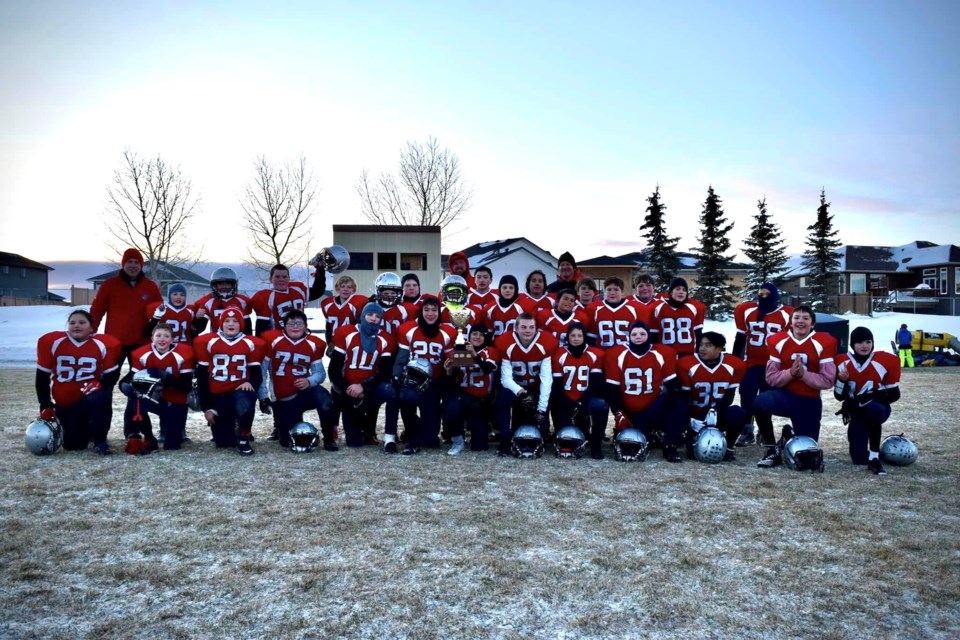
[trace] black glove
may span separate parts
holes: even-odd
[[[525,392],[521,397],[521,402],[524,410],[529,416],[533,416],[536,412],[538,403],[536,398],[530,392]]]
[[[849,424],[852,414],[858,402],[854,399],[847,399],[843,401],[840,409],[834,414],[840,416],[844,425]]]
[[[548,429],[549,425],[548,415],[546,411],[536,411],[536,418],[537,426],[540,430],[542,434],[546,434]]]
[[[572,424],[576,423],[579,416],[583,409],[581,402],[574,402],[570,420]]]
[[[163,370],[153,367],[147,368],[147,373],[153,378],[163,380],[165,375]]]
[[[271,407],[273,402],[268,398],[263,398],[258,401],[259,407],[262,414],[267,415],[271,415],[272,411]]]

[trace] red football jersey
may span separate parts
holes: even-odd
[[[101,380],[103,375],[117,369],[120,365],[121,344],[117,339],[105,334],[95,334],[83,342],[75,342],[65,331],[56,331],[45,334],[37,342],[37,369],[52,374],[52,396],[55,404],[67,406],[80,401],[83,397],[82,388],[88,383]]]
[[[162,315],[158,320],[158,324],[166,324],[173,327],[173,342],[180,343],[192,344],[192,339],[191,326],[195,316],[193,305],[185,304],[182,308],[177,309],[168,304],[162,303],[152,303],[147,307],[146,316],[148,321],[153,319],[155,313],[158,308],[163,307]]]
[[[452,325],[441,324],[437,335],[431,338],[424,333],[416,321],[406,323],[400,327],[397,336],[398,356],[401,350],[407,350],[411,359],[419,357],[428,360],[433,368],[433,379],[439,379],[442,375],[442,368],[447,352],[453,348],[457,331]]]
[[[216,334],[220,328],[220,317],[224,310],[231,308],[236,308],[240,309],[245,320],[249,320],[252,309],[253,308],[251,299],[244,295],[239,294],[229,299],[225,300],[211,294],[206,295],[199,299],[194,304],[194,308],[198,310],[201,308],[205,309],[209,320],[209,333]]]
[[[537,299],[525,291],[518,294],[517,302],[524,310],[535,318],[538,316],[541,311],[549,310],[553,309],[554,299],[549,294],[545,293]]]
[[[632,324],[639,320],[650,325],[649,319],[641,311],[627,300],[615,307],[606,302],[602,302],[596,307],[588,329],[591,336],[597,340],[597,346],[607,349],[617,345],[625,345],[629,340],[629,331]]]
[[[740,303],[735,309],[734,315],[737,332],[745,335],[745,360],[748,367],[765,365],[769,358],[766,343],[767,338],[774,334],[788,329],[794,308],[787,306],[780,306],[775,310],[761,317],[756,301]]]
[[[488,329],[492,331],[495,338],[505,334],[512,334],[514,329],[517,317],[526,311],[517,303],[515,302],[504,309],[499,303],[492,304],[485,309],[480,316],[484,319]]]
[[[537,318],[537,327],[549,333],[555,337],[561,347],[566,346],[566,333],[572,323],[577,322],[582,324],[586,331],[589,327],[589,320],[585,312],[580,309],[575,308],[573,312],[566,320],[561,319],[557,314],[556,310],[542,311]]]
[[[675,353],[668,347],[658,345],[641,356],[637,356],[625,346],[618,346],[605,353],[605,373],[607,382],[618,387],[626,411],[631,413],[645,410],[653,404],[661,394],[661,386],[676,376],[677,359]]]
[[[297,281],[290,281],[286,291],[280,291],[271,288],[258,291],[252,296],[252,307],[258,318],[267,318],[271,320],[273,329],[283,329],[282,320],[290,310],[304,310],[308,295],[308,288],[304,283]]]
[[[297,379],[310,377],[313,364],[321,361],[327,346],[325,342],[317,336],[308,334],[297,340],[293,340],[280,331],[271,330],[262,334],[266,344],[264,355],[270,362],[269,374],[275,397],[280,400],[294,396],[300,391],[293,385]]]
[[[392,335],[396,335],[400,326],[411,320],[416,318],[416,311],[411,317],[408,307],[403,304],[399,304],[392,307],[385,308],[383,320],[381,324],[387,332]]]
[[[479,398],[485,398],[489,396],[492,390],[495,377],[499,375],[500,355],[496,347],[488,346],[477,352],[478,359],[476,364],[465,367],[461,367],[456,370],[456,379],[459,387],[472,396]],[[485,373],[480,364],[490,362],[497,366],[492,373]]]
[[[539,329],[529,345],[525,347],[520,344],[514,331],[504,335],[497,339],[495,345],[501,355],[501,364],[509,362],[513,375],[513,381],[521,387],[527,388],[539,384],[540,367],[545,359],[548,363],[558,348],[557,340],[550,334]]]
[[[860,395],[875,393],[880,390],[898,387],[901,376],[901,366],[898,356],[890,353],[874,351],[863,365],[859,365],[849,354],[842,354],[835,356],[834,360],[838,369],[845,367],[849,377],[845,384],[845,397],[852,398]]]
[[[575,356],[565,348],[560,348],[554,355],[552,359],[552,374],[556,384],[562,385],[562,389],[565,396],[572,401],[580,401],[588,389],[591,375],[603,373],[603,353],[600,349],[593,347],[587,347],[579,358]]]
[[[224,394],[232,392],[245,383],[250,382],[249,368],[261,366],[266,344],[259,338],[240,333],[231,340],[216,332],[198,337],[194,345],[197,365],[208,365],[209,389],[212,394]]]
[[[131,355],[131,370],[135,372],[152,368],[159,369],[177,378],[185,374],[193,372],[195,362],[193,349],[185,343],[177,343],[168,351],[162,354],[158,353],[153,345],[147,345],[136,350]],[[164,387],[162,394],[162,399],[171,403],[182,404],[187,403],[187,393],[173,388]]]
[[[394,338],[382,330],[377,336],[376,346],[373,353],[368,353],[361,347],[361,338],[358,327],[352,323],[339,328],[335,334],[333,343],[335,350],[343,354],[345,358],[344,367],[344,376],[346,385],[359,384],[374,376],[381,358],[394,355],[395,351]]]
[[[710,409],[731,389],[738,389],[746,369],[745,361],[729,354],[722,354],[719,362],[711,369],[697,355],[685,356],[679,360],[678,371],[682,388],[690,393],[689,411],[691,417],[702,420]]]
[[[466,306],[472,308],[478,313],[482,312],[485,308],[491,304],[495,304],[499,295],[498,289],[491,288],[487,292],[482,294],[474,289],[470,290],[467,297]]]
[[[326,320],[326,325],[331,337],[339,328],[348,325],[355,325],[359,320],[360,313],[369,300],[364,296],[355,294],[343,302],[337,302],[335,297],[325,298],[321,303],[321,310]]]
[[[796,340],[788,330],[772,335],[767,341],[767,347],[770,355],[769,361],[778,363],[783,370],[791,367],[793,360],[799,359],[803,362],[805,370],[819,373],[822,362],[832,362],[836,354],[836,340],[827,333],[813,331],[802,340]],[[820,390],[812,388],[799,379],[791,379],[784,389],[788,390],[799,395],[816,398],[820,397]]]
[[[697,304],[692,301],[688,301],[676,309],[666,302],[661,303],[654,309],[653,316],[649,324],[652,332],[657,333],[659,337],[659,343],[671,347],[680,356],[692,355],[696,350],[696,338],[695,331],[702,328],[704,323],[705,309],[702,304]]]

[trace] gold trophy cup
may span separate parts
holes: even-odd
[[[464,331],[471,318],[471,311],[465,307],[467,292],[466,282],[462,277],[453,275],[445,278],[441,286],[441,298],[448,312],[451,323],[457,328],[457,335],[453,351],[450,357],[452,364],[457,367],[466,367],[476,364],[476,357],[475,353],[467,349],[467,343],[465,338]]]

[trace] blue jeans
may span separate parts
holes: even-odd
[[[443,423],[445,431],[452,437],[463,436],[465,432],[465,424],[470,432],[470,447],[472,451],[483,451],[488,449],[488,437],[487,418],[491,408],[487,398],[479,398],[459,389],[455,389],[444,399],[443,408]]]
[[[773,415],[790,418],[795,435],[804,435],[819,440],[821,422],[822,404],[820,397],[813,397],[803,396],[781,389],[773,389],[759,394],[753,405],[753,409],[760,435],[765,443],[771,444],[776,441],[773,428],[772,419]]]
[[[415,447],[436,448],[440,445],[439,436],[441,421],[441,388],[445,383],[441,380],[435,380],[421,393],[413,389],[401,388],[399,392],[399,409],[410,444]]]
[[[343,425],[347,447],[359,447],[364,445],[364,435],[371,432],[375,427],[380,407],[386,402],[388,413],[392,404],[396,403],[396,390],[390,382],[382,382],[364,394],[364,398],[359,401],[345,394],[338,394],[336,402],[341,406]],[[394,423],[392,432],[396,433],[396,427]]]
[[[868,464],[870,450],[878,451],[881,437],[882,424],[886,422],[891,414],[891,406],[879,402],[873,401],[863,407],[859,407],[853,410],[847,432],[850,456],[853,464],[858,465]]]

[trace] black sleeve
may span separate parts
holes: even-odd
[[[247,317],[244,320],[243,328],[244,326],[243,332],[247,335],[253,335],[253,330],[251,318]]]
[[[324,266],[319,266],[316,270],[314,280],[310,287],[308,294],[308,301],[316,300],[322,297],[325,291],[326,275]]]
[[[694,345],[695,349],[699,346],[702,336],[702,328],[698,328],[700,329],[695,329],[694,333],[695,335],[695,343]]]
[[[409,361],[410,354],[408,349],[398,349],[399,353],[392,365],[391,378],[397,378],[403,375],[405,369]],[[383,366],[381,363],[381,369]]]
[[[901,396],[899,387],[894,387],[886,389],[878,391],[875,395],[875,399],[879,402],[889,405],[899,400]]]
[[[666,390],[669,394],[676,394],[681,391],[682,387],[681,382],[679,376],[675,376],[669,380],[664,382],[664,386]]]
[[[592,373],[589,377],[588,388],[587,393],[594,397],[601,397],[604,393],[604,386],[606,383],[606,378],[602,371]]]
[[[146,329],[146,336],[151,336],[153,330],[159,323],[159,319],[152,317],[148,321]]]
[[[249,380],[250,384],[254,387],[254,390],[258,390],[261,386],[263,382],[263,373],[261,365],[255,365],[250,367],[249,372]]]
[[[368,389],[368,382],[371,386],[375,386],[383,382],[391,381],[394,367],[393,362],[394,358],[392,355],[382,357],[378,366],[376,375],[363,384],[364,388]]]
[[[624,407],[620,393],[619,385],[607,382],[606,387],[606,396],[609,407],[615,413],[623,411]]]
[[[35,378],[36,394],[41,410],[54,407],[54,403],[52,401],[50,383],[51,385],[51,373],[37,369]]]
[[[118,367],[111,372],[104,374],[101,378],[101,386],[110,392],[116,385],[120,377],[120,367]]]
[[[332,386],[341,393],[346,391],[346,387],[344,371],[345,355],[338,351],[334,350],[330,357],[330,361],[327,372]]]
[[[256,321],[255,332],[255,336],[260,337],[263,332],[270,330],[273,326],[272,320],[265,318],[260,318],[258,317]]]
[[[193,383],[193,375],[192,371],[187,373],[183,373],[173,379],[171,387],[175,390],[187,393],[192,389]]]
[[[200,335],[206,328],[208,324],[208,318],[204,317],[195,317],[192,322],[191,326],[191,330],[193,337]]]
[[[743,360],[745,355],[746,339],[746,334],[738,331],[736,335],[731,354]]]
[[[333,326],[331,322],[326,322],[325,327],[325,340],[328,345],[333,345],[334,334],[335,332],[332,327]]]
[[[721,399],[716,402],[717,409],[724,409],[729,407],[732,405],[737,392],[736,393],[736,389],[727,389]]]
[[[198,364],[195,370],[195,377],[197,381],[197,388],[201,409],[205,411],[213,408],[213,404],[212,395],[210,391],[209,384],[208,365],[202,364]]]

